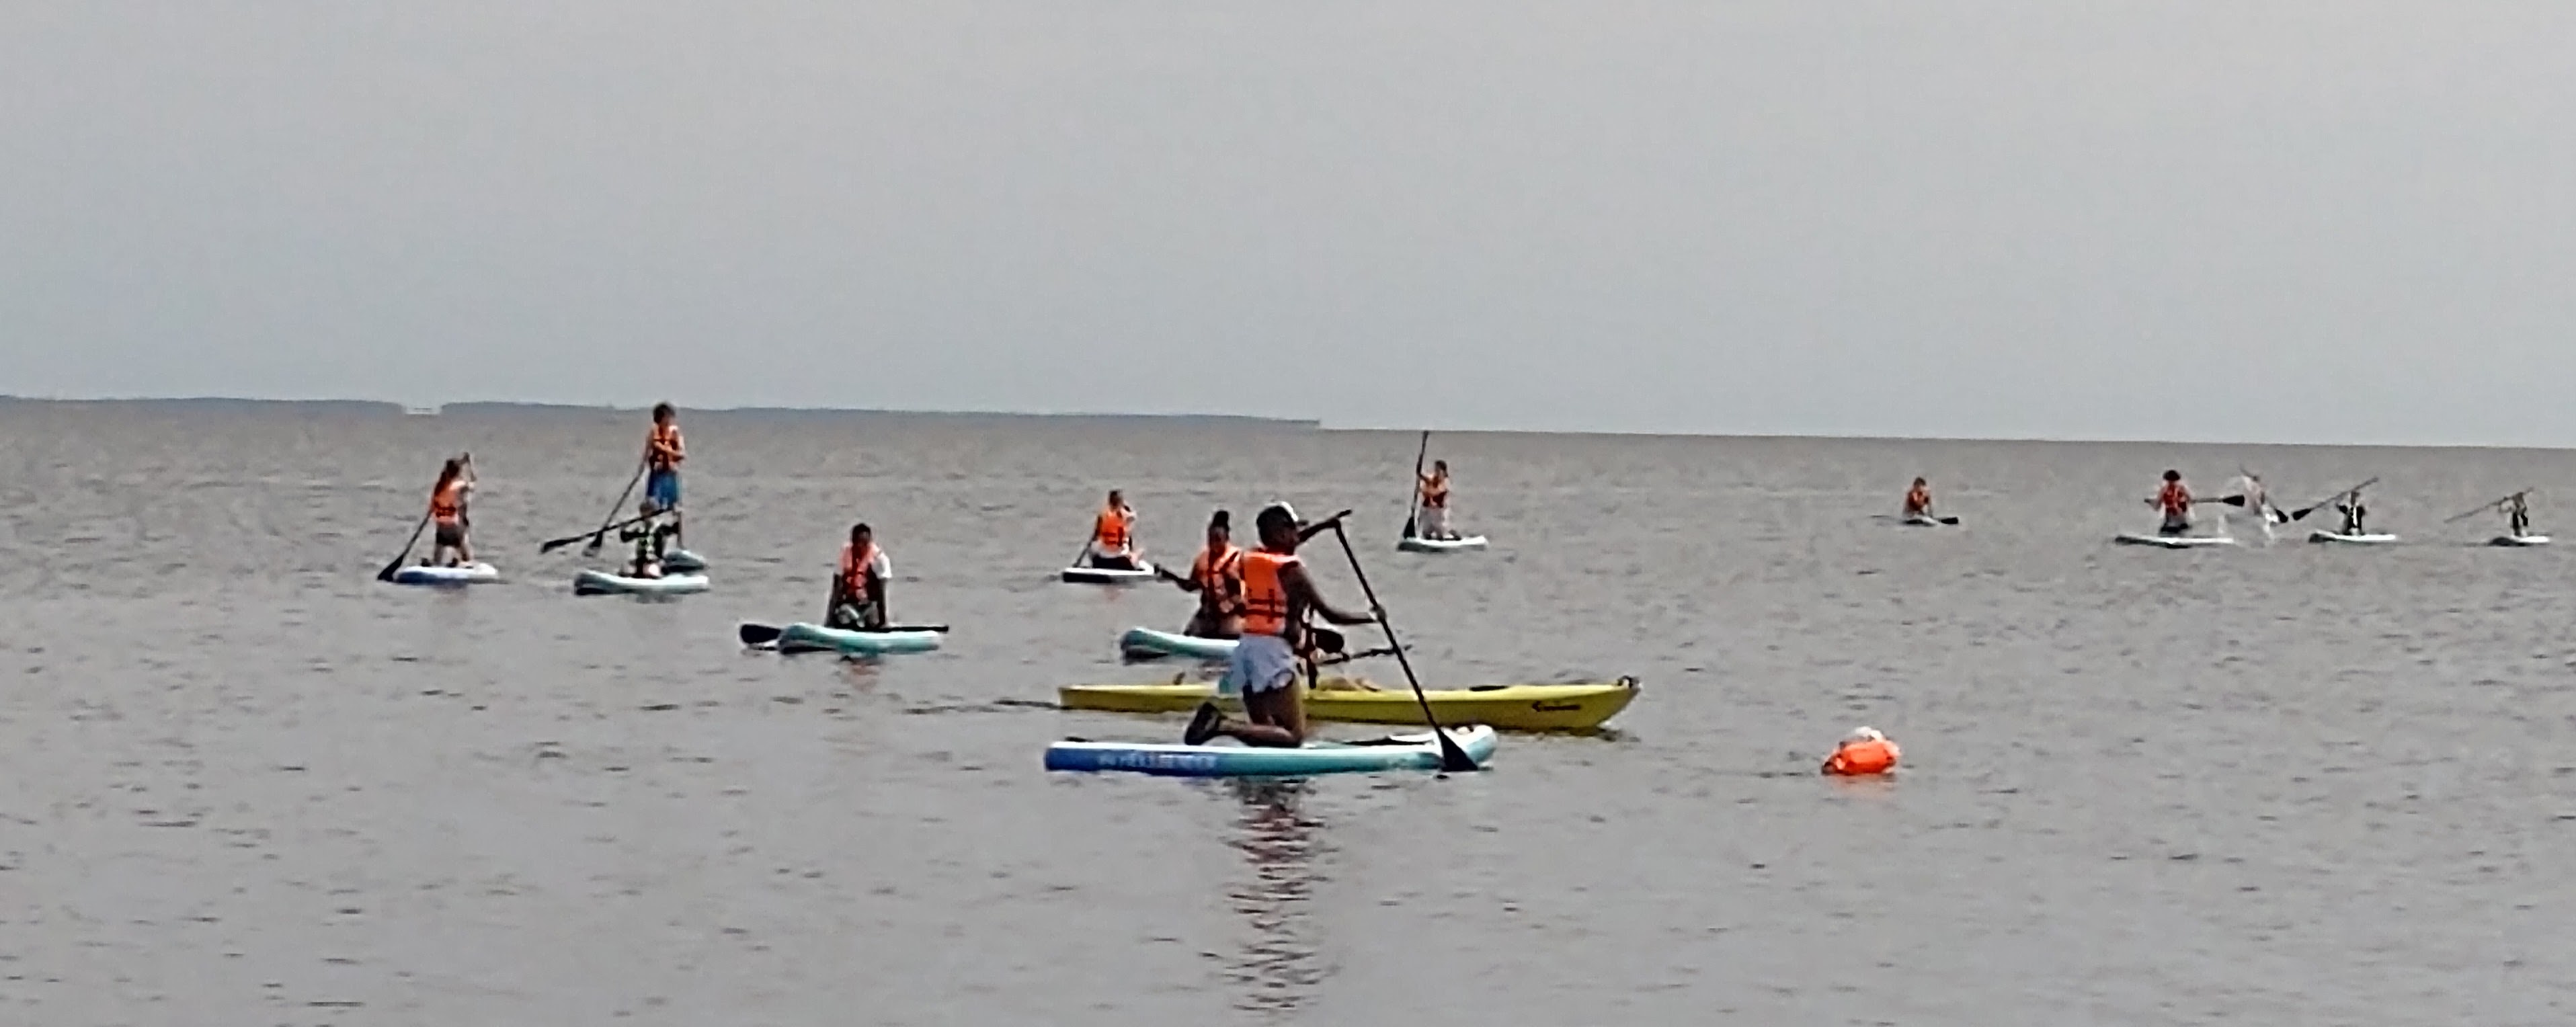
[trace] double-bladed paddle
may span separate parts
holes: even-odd
[[[2378,482],[2379,477],[2374,477],[2352,487],[2336,493],[2324,499],[2295,511],[2289,512],[2288,519],[2292,521],[2302,520],[2311,513],[2335,504],[2337,502],[2356,495],[2362,490]]]
[[[1446,772],[1475,771],[1478,767],[1440,725],[1383,608],[1376,598],[1344,529],[1339,522],[1343,514],[1338,514],[1328,520],[1374,613],[1377,623],[1385,635],[1416,696],[1425,721],[1438,743],[1441,755],[1441,769]]]
[[[645,522],[660,515],[656,513],[640,515],[618,522],[603,525],[596,531],[550,540],[541,545],[540,554],[550,552],[577,541],[592,539],[591,543],[585,547],[585,553],[594,553],[603,545],[605,533]]]

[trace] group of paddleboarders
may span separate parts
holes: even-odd
[[[620,541],[633,544],[632,556],[623,569],[627,576],[643,579],[663,578],[665,554],[682,546],[681,480],[679,469],[687,454],[673,406],[665,401],[654,406],[641,460],[645,489],[635,517],[618,528]]]

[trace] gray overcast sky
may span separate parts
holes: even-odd
[[[994,409],[1223,412],[1324,418],[1329,424],[1566,430],[2576,444],[2576,4],[1933,2],[704,3],[21,3],[0,17],[0,392],[34,395],[197,395]]]

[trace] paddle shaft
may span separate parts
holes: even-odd
[[[1400,537],[1408,538],[1416,536],[1417,520],[1421,507],[1421,478],[1424,461],[1427,456],[1427,447],[1430,430],[1424,430],[1421,434],[1412,478],[1409,483],[1408,516]]]
[[[2492,510],[2500,510],[2517,498],[2536,490],[2527,489],[2478,506],[2461,514],[2446,519],[2441,523],[2450,524]]]
[[[1344,551],[1364,596],[1370,604],[1376,620],[1416,696],[1426,723],[1439,743],[1444,770],[1459,771],[1475,769],[1475,765],[1440,725],[1415,672],[1382,607],[1375,596],[1346,533],[1337,519],[1333,522],[1334,532]]]
[[[602,540],[607,532],[639,524],[658,516],[658,513],[637,516],[624,521],[603,525],[598,531],[551,540],[541,545],[541,553],[547,552],[586,538]]]
[[[626,486],[604,515],[601,527],[589,535],[592,541],[587,548],[596,549],[600,544],[606,532],[610,530],[619,510],[623,509],[634,488],[641,480],[649,465],[649,460],[639,459],[638,465]]]
[[[390,580],[415,547],[418,539],[430,521],[432,515],[425,511],[401,551],[391,562],[381,569],[377,577],[380,581]]]

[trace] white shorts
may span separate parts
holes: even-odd
[[[1239,641],[1218,684],[1218,694],[1225,695],[1264,692],[1287,687],[1294,683],[1299,668],[1295,653],[1285,639],[1270,635],[1244,635]]]

